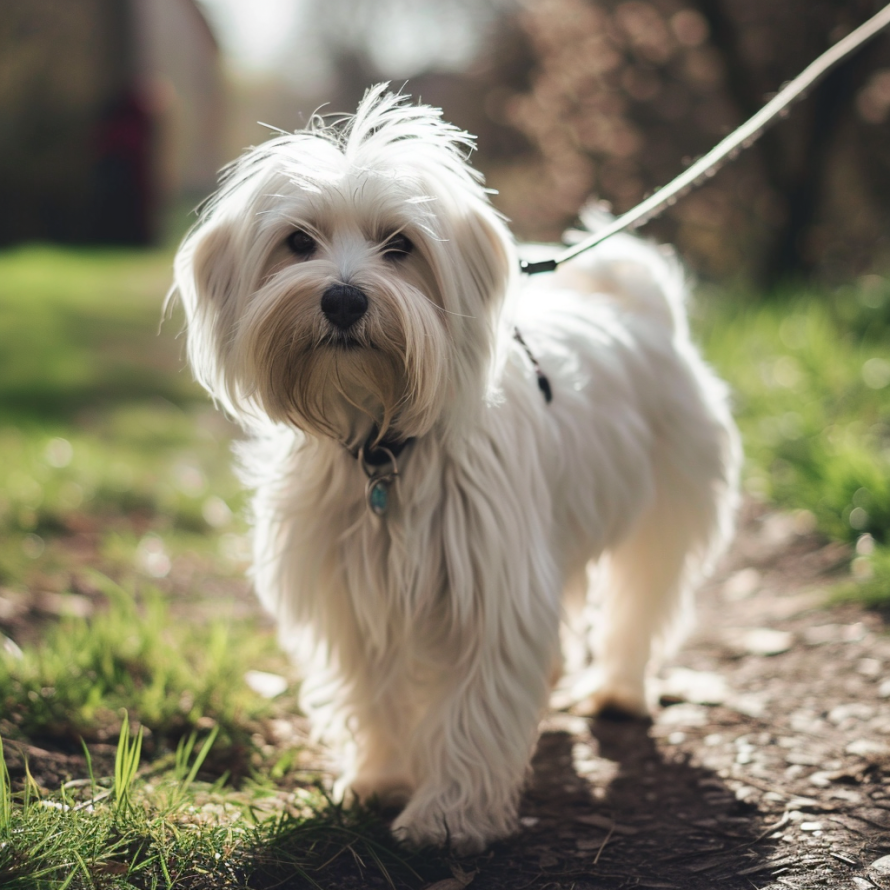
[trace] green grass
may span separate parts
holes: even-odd
[[[743,436],[746,458],[745,486],[749,492],[787,508],[809,511],[816,526],[828,536],[854,545],[858,554],[853,566],[857,582],[846,586],[845,593],[873,604],[890,603],[890,349],[890,283],[876,277],[831,293],[797,292],[765,302],[720,298],[705,309],[704,332],[708,357],[732,387],[736,414]]]
[[[132,731],[124,713],[111,778],[98,781],[91,771],[86,782],[69,782],[53,794],[45,794],[30,777],[21,791],[14,793],[0,743],[0,885],[9,890],[112,888],[165,888],[322,887],[314,875],[335,869],[340,859],[352,874],[381,876],[389,887],[419,886],[449,873],[441,856],[398,850],[372,812],[358,808],[345,812],[318,789],[304,789],[286,799],[272,786],[259,784],[239,792],[224,789],[221,780],[210,784],[197,778],[215,742],[213,732],[197,747],[195,735],[183,740],[170,758],[147,769],[141,762],[143,729]]]
[[[260,633],[254,625],[221,617],[196,625],[174,621],[164,597],[152,591],[137,603],[134,596],[105,579],[97,579],[107,596],[107,603],[88,620],[69,617],[50,625],[41,638],[18,653],[0,653],[0,722],[7,736],[60,743],[82,738],[94,741],[108,736],[108,726],[115,726],[123,708],[137,713],[141,722],[151,728],[156,748],[165,739],[175,739],[211,720],[230,745],[246,743],[247,729],[270,711],[267,702],[249,690],[243,676],[250,667],[264,666],[263,647],[270,648],[269,633]]]
[[[214,411],[184,368],[176,318],[157,333],[172,260],[171,250],[140,253],[31,247],[0,253],[0,689],[0,728],[10,769],[0,765],[0,886],[12,888],[208,888],[336,885],[338,874],[375,876],[391,887],[416,887],[450,873],[441,855],[400,852],[375,814],[331,805],[295,743],[283,743],[269,728],[296,713],[293,688],[271,702],[250,689],[244,677],[251,668],[288,674],[272,632],[247,599],[245,498],[229,468],[232,428]],[[830,294],[798,292],[768,302],[745,295],[702,294],[696,324],[709,359],[730,383],[746,448],[745,487],[755,496],[811,515],[814,526],[856,548],[844,594],[876,606],[890,603],[890,358],[890,289],[877,278]],[[30,750],[59,755],[62,765],[54,770]]]
[[[171,335],[161,338],[153,335],[161,324],[160,302],[171,280],[172,254],[163,252],[79,251],[42,247],[25,247],[0,254],[0,411],[43,418],[49,415],[71,419],[78,410],[143,398],[164,398],[180,404],[197,396],[188,373],[174,370],[179,347]]]
[[[29,569],[52,545],[53,538],[77,528],[96,527],[117,551],[135,516],[155,534],[192,535],[192,546],[210,530],[233,533],[244,530],[237,522],[244,500],[229,468],[228,442],[231,432],[192,381],[183,363],[178,319],[170,320],[159,337],[162,300],[170,281],[171,253],[81,252],[34,246],[0,254],[0,586],[14,586],[28,582]]]

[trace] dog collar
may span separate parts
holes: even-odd
[[[385,516],[390,504],[390,490],[399,476],[398,458],[409,445],[414,442],[414,438],[401,439],[379,438],[379,430],[375,425],[362,445],[355,449],[351,449],[344,444],[345,448],[358,462],[368,478],[366,485],[366,501],[371,512],[378,516]],[[536,357],[523,338],[518,328],[514,328],[514,338],[520,345],[531,362],[536,374],[538,387],[548,405],[553,399],[552,388]]]
[[[390,491],[399,475],[398,459],[404,450],[415,440],[412,436],[406,439],[379,439],[379,431],[375,425],[361,446],[354,450],[347,448],[349,452],[358,462],[368,478],[366,485],[366,503],[373,514],[383,517],[388,510],[390,503]]]

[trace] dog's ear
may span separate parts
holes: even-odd
[[[440,290],[443,307],[454,318],[474,319],[474,328],[482,318],[490,319],[497,316],[504,298],[510,288],[518,264],[514,242],[508,228],[500,216],[483,197],[465,193],[464,200],[455,201],[453,195],[439,194],[437,201],[441,214],[430,227],[436,233],[430,243],[429,258]]]
[[[186,313],[188,354],[196,379],[217,399],[230,406],[223,373],[233,320],[237,316],[238,267],[234,225],[227,221],[209,221],[198,225],[186,238],[175,258],[173,296],[178,297]]]
[[[513,271],[515,251],[509,231],[494,209],[480,201],[470,208],[469,212],[455,224],[455,235],[469,280],[482,303],[498,310],[509,286]]]
[[[193,253],[192,270],[197,294],[199,299],[208,301],[217,307],[221,307],[232,294],[235,284],[234,244],[232,224],[228,223],[218,223],[206,231],[196,232],[197,238]]]
[[[473,424],[475,409],[483,405],[492,381],[502,306],[511,289],[518,265],[514,244],[508,228],[483,195],[464,192],[456,199],[442,193],[438,196],[440,215],[436,222],[436,238],[430,241],[431,264],[444,310],[443,318],[455,351],[449,379],[455,396],[450,400],[454,415],[449,425]]]

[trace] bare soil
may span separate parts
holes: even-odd
[[[826,606],[827,592],[848,570],[849,553],[802,528],[800,518],[747,505],[738,539],[719,576],[699,596],[698,630],[663,676],[662,706],[650,726],[638,721],[584,721],[555,713],[546,721],[534,763],[534,776],[521,812],[527,827],[520,837],[478,862],[474,888],[681,888],[685,890],[835,887],[890,888],[890,846],[890,641],[882,616],[853,605]]]
[[[848,576],[849,551],[806,530],[805,519],[750,504],[745,508],[737,541],[718,576],[699,596],[698,629],[663,676],[661,705],[652,722],[601,719],[590,721],[555,712],[544,721],[529,786],[521,807],[522,832],[477,858],[455,862],[452,877],[424,885],[430,890],[595,890],[650,887],[654,890],[783,890],[787,888],[890,888],[890,679],[890,641],[883,617],[851,604],[827,606],[829,588]],[[385,886],[384,879],[352,872],[331,886]]]

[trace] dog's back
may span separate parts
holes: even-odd
[[[671,248],[652,245],[632,236],[619,235],[560,267],[553,279],[554,285],[578,292],[618,298],[634,311],[657,318],[674,331],[686,332],[684,301],[687,289],[684,271]]]

